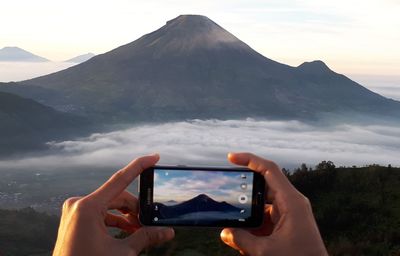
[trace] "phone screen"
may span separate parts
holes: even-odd
[[[153,171],[153,182],[151,203],[149,202],[151,206],[147,214],[151,215],[151,223],[156,225],[217,226],[246,226],[254,222],[255,198],[254,187],[254,173],[250,171],[246,171],[230,170],[226,171],[218,170],[196,170],[168,169],[155,167]]]

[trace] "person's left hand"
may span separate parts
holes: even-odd
[[[159,159],[159,155],[155,154],[138,158],[134,160],[125,167],[117,172],[104,184],[94,192],[84,197],[69,198],[64,202],[57,240],[53,253],[53,255],[72,255],[76,256],[81,255],[128,255],[132,256],[137,255],[144,249],[149,246],[159,244],[172,239],[175,234],[173,228],[147,227],[141,227],[138,218],[138,212],[139,208],[138,199],[126,190],[127,186],[144,170],[154,165]],[[124,239],[117,239],[108,234],[107,227],[116,227],[133,234]],[[114,209],[119,210],[124,215],[116,215],[108,211]]]

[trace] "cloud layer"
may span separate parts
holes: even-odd
[[[351,166],[356,165],[381,164],[385,165],[389,164],[400,166],[400,128],[396,126],[385,126],[373,125],[367,126],[343,125],[320,128],[296,121],[281,122],[277,121],[260,121],[248,119],[223,121],[217,120],[195,120],[183,122],[174,122],[155,125],[142,125],[107,133],[98,133],[79,140],[50,143],[55,153],[46,156],[26,158],[18,160],[0,162],[0,167],[24,167],[47,168],[75,166],[106,166],[121,167],[135,157],[149,153],[158,152],[161,156],[160,164],[215,165],[228,165],[226,154],[232,151],[248,151],[273,160],[283,167],[293,168],[299,166],[303,162],[312,166],[323,160],[331,160],[337,165]]]
[[[77,63],[63,62],[0,62],[0,82],[20,81],[33,78],[66,69],[76,64]]]

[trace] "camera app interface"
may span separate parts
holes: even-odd
[[[157,223],[169,225],[177,224],[186,225],[211,225],[223,221],[227,221],[246,222],[251,215],[252,205],[253,172],[219,171],[190,171],[168,170],[154,169],[154,176],[153,205],[153,223]]]

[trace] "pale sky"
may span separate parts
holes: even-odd
[[[87,52],[102,53],[132,41],[164,25],[166,21],[172,19],[181,14],[201,14],[207,16],[248,44],[266,57],[291,65],[296,66],[305,61],[320,59],[326,62],[331,68],[340,73],[370,75],[396,76],[400,74],[400,0],[394,0],[323,0],[277,0],[273,1],[259,0],[205,0],[199,1],[177,0],[115,0],[111,1],[95,0],[35,0],[1,0],[0,9],[0,48],[7,46],[17,46],[54,61],[61,61]]]

